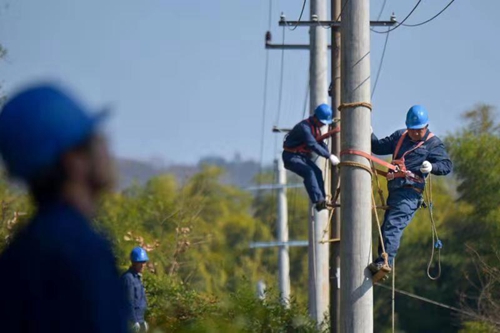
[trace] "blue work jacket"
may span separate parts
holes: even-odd
[[[147,301],[144,287],[141,280],[141,275],[131,268],[121,276],[122,282],[124,286],[128,301],[128,318],[131,323],[144,323],[144,315],[147,308]]]
[[[443,143],[436,135],[429,139],[421,146],[413,151],[408,153],[405,157],[405,163],[406,169],[423,178],[427,176],[420,172],[420,167],[424,161],[429,161],[432,165],[432,169],[431,173],[435,175],[448,175],[452,170],[452,163],[449,158]],[[383,139],[378,139],[373,133],[371,139],[372,153],[379,155],[392,155],[396,149],[399,140],[406,130],[402,129]],[[388,182],[388,186],[389,190],[397,189],[406,185],[416,187],[422,189],[425,187],[425,183],[417,182],[407,178],[396,178]],[[408,151],[414,148],[419,142],[412,141],[407,134],[395,159],[399,159]],[[427,136],[430,132],[428,131],[422,140],[426,140]]]
[[[318,142],[313,133],[311,126],[314,126],[320,134],[320,127],[315,124],[312,116],[310,118],[303,120],[296,125],[294,127],[288,134],[285,139],[283,147],[286,148],[295,148],[304,144],[308,149],[322,157],[329,158],[330,154],[327,145],[323,142]]]
[[[114,257],[107,241],[92,230],[88,220],[74,208],[61,202],[51,202],[41,206],[33,219],[14,239],[0,257],[2,295],[0,299],[0,332],[41,332],[45,333],[64,332],[87,332],[123,333],[127,332],[126,303],[116,267]]]

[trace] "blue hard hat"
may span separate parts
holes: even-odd
[[[408,129],[421,129],[428,125],[428,112],[425,107],[424,107],[420,105],[415,105],[411,107],[407,113],[406,121],[406,125]]]
[[[314,113],[316,117],[317,117],[319,121],[326,125],[332,124],[332,120],[333,112],[330,106],[326,104],[321,104],[315,109]]]
[[[141,247],[135,247],[131,252],[130,256],[130,260],[134,263],[135,262],[145,262],[149,261],[149,259],[146,250]]]
[[[51,84],[44,84],[31,87],[20,92],[7,101],[0,114],[0,153],[10,174],[25,180],[31,180],[41,172],[57,163],[62,154],[84,142],[94,132],[97,125],[102,118],[103,113],[93,116],[66,93]]]

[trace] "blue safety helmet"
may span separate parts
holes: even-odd
[[[406,121],[406,125],[408,129],[421,129],[428,125],[428,112],[425,107],[424,107],[420,105],[415,105],[411,107],[407,113]]]
[[[145,262],[149,261],[149,259],[146,251],[141,247],[136,247],[131,251],[130,258],[131,262],[135,263],[136,262]]]
[[[92,117],[87,111],[72,98],[55,86],[45,84],[31,87],[20,92],[7,101],[0,114],[0,153],[8,170],[12,176],[28,181],[38,176],[41,172],[57,163],[62,154],[84,142],[94,132],[97,125],[103,117],[104,113]]]
[[[314,113],[320,122],[326,125],[328,125],[332,123],[332,118],[333,112],[330,106],[326,104],[321,104],[315,109]]]

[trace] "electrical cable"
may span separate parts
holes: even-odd
[[[370,28],[371,30],[372,31],[379,34],[386,34],[397,29],[398,28],[411,16],[418,7],[422,1],[423,0],[419,0],[417,3],[407,16],[393,28],[390,28],[386,31],[378,31],[372,28]]]
[[[408,27],[416,27],[421,26],[430,22],[439,16],[447,9],[448,9],[455,0],[451,0],[446,7],[445,7],[433,17],[425,21],[421,22],[417,24],[402,24],[403,26]]]
[[[304,12],[306,3],[307,3],[307,0],[304,0],[303,3],[302,7],[301,12],[298,19],[296,24],[291,29],[290,26],[285,20],[286,27],[287,26],[290,31],[293,31],[298,27]]]
[[[371,95],[371,99],[373,99],[378,83],[380,76],[383,64],[385,57],[388,41],[390,34],[391,33],[387,33],[386,36],[382,54],[379,65],[376,77],[372,91]]]
[[[266,55],[264,75],[263,94],[262,118],[261,127],[261,145],[260,150],[259,173],[258,185],[261,185],[261,176],[263,168],[264,151],[265,141],[265,125],[267,109],[267,99],[268,87],[269,65],[269,50],[266,50]],[[268,32],[270,32],[271,26],[272,2],[272,0],[269,0],[269,7],[268,18],[269,16],[268,25]]]

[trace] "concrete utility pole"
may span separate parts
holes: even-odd
[[[343,223],[341,231],[341,260],[342,264],[341,279],[341,332],[350,333],[368,333],[373,332],[373,295],[371,274],[366,267],[372,261],[371,248],[372,225],[371,202],[371,177],[367,171],[359,167],[344,165],[341,169],[341,182],[342,204],[341,219]],[[370,33],[369,0],[344,0],[345,7],[341,25],[342,33],[341,37],[342,49],[342,104],[365,102],[370,103]],[[370,110],[364,106],[348,106],[343,109],[342,124],[342,150],[349,149],[359,150],[370,153],[371,149],[370,138],[370,130],[371,118]],[[369,163],[365,158],[355,155],[344,155],[341,162],[356,162],[369,167]]]
[[[279,187],[278,192],[277,217],[277,234],[278,241],[282,243],[279,247],[278,259],[279,263],[279,285],[282,303],[287,307],[289,307],[290,295],[290,263],[288,247],[287,243],[289,239],[288,224],[288,210],[286,192],[286,171],[282,159],[278,158],[275,163],[277,168],[278,178],[278,183]]]
[[[329,247],[328,243],[320,243],[323,237],[324,230],[327,229],[328,219],[328,212],[325,210],[318,212],[311,208],[314,212],[314,217],[312,221],[309,225],[309,247],[308,251],[309,267],[309,311],[312,318],[319,324],[323,321],[329,307]],[[327,41],[326,30],[318,24],[310,25],[310,112],[312,113],[317,106],[323,103],[327,103]],[[326,20],[327,5],[326,0],[311,0],[310,5],[311,20]],[[322,158],[318,158],[316,163],[323,172],[326,176],[326,161]],[[324,184],[328,184],[327,178]]]
[[[331,333],[340,333],[340,242],[332,242],[330,245],[330,280],[331,284],[330,291],[330,319]],[[331,75],[332,89],[331,93],[332,101],[331,105],[334,112],[334,118],[340,118],[340,114],[338,110],[341,100],[341,34],[340,29],[331,29],[331,42],[332,46],[331,59]],[[340,238],[341,230],[340,207],[337,207],[333,215],[331,222],[330,238],[335,239]],[[341,0],[332,0],[331,5],[331,20],[334,21],[338,18],[341,19]],[[332,153],[340,157],[340,133],[336,133],[332,138]],[[332,168],[331,177],[332,181],[331,194],[335,194],[336,189],[340,175],[338,168]],[[339,122],[334,125],[338,126]]]

